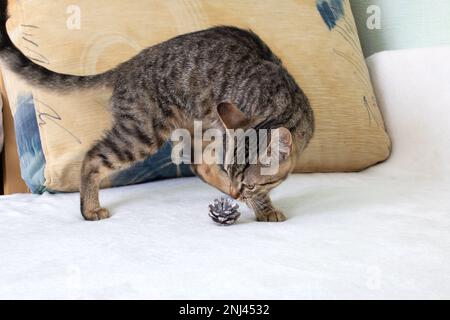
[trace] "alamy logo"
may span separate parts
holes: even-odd
[[[244,130],[240,129],[234,130],[226,130],[225,136],[220,129],[211,129],[203,130],[201,121],[194,121],[193,138],[190,131],[186,129],[177,129],[172,132],[171,139],[174,144],[171,156],[173,163],[178,164],[219,164],[225,166],[235,164],[251,164],[260,165],[261,169],[261,175],[272,175],[278,172],[281,153],[286,152],[280,142],[279,129],[269,130],[261,129],[257,131],[253,129]]]
[[[69,5],[66,10],[66,12],[69,16],[66,21],[66,25],[68,30],[80,30],[81,28],[81,9],[79,6],[75,5]]]
[[[375,5],[370,5],[367,9],[367,13],[369,16],[366,21],[366,25],[369,30],[377,30],[381,29],[381,9],[379,6]]]

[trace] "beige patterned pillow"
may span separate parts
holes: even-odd
[[[348,1],[338,0],[229,0],[225,1],[207,0],[137,0],[133,1],[111,0],[63,0],[55,1],[21,0],[12,10],[8,30],[16,44],[28,56],[52,70],[74,74],[92,74],[104,71],[132,57],[142,49],[177,35],[217,25],[233,25],[251,29],[261,36],[281,58],[309,97],[316,116],[316,134],[297,166],[298,172],[358,171],[386,159],[390,152],[390,141],[374,96],[367,69],[362,54],[354,22]],[[44,188],[61,191],[73,191],[78,189],[80,164],[84,153],[111,123],[107,108],[108,92],[64,96],[18,85],[14,77],[8,74],[6,81],[13,108],[24,91],[31,90],[37,114],[42,148],[45,157]]]

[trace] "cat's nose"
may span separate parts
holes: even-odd
[[[238,190],[232,189],[230,193],[230,196],[233,198],[237,200],[238,199],[240,195]]]

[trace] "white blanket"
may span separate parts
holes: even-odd
[[[165,181],[101,191],[101,200],[114,214],[111,219],[95,223],[83,221],[79,213],[78,194],[14,195],[0,198],[0,298],[196,298],[229,299],[252,298],[256,299],[303,298],[450,298],[450,202],[449,198],[450,166],[450,134],[448,109],[450,105],[450,47],[380,53],[372,57],[369,63],[378,94],[393,141],[394,152],[387,162],[361,173],[295,175],[273,193],[274,202],[290,217],[286,223],[257,223],[247,209],[243,209],[243,215],[238,224],[230,227],[219,227],[213,224],[207,215],[207,204],[220,194],[194,178]]]

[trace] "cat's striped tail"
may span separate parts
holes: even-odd
[[[115,74],[114,69],[97,75],[81,76],[71,75],[54,72],[34,62],[23,54],[14,44],[11,40],[6,29],[6,22],[8,18],[8,0],[0,0],[0,58],[2,65],[17,74],[28,83],[31,85],[60,92],[66,92],[81,89],[88,89],[112,86]]]

